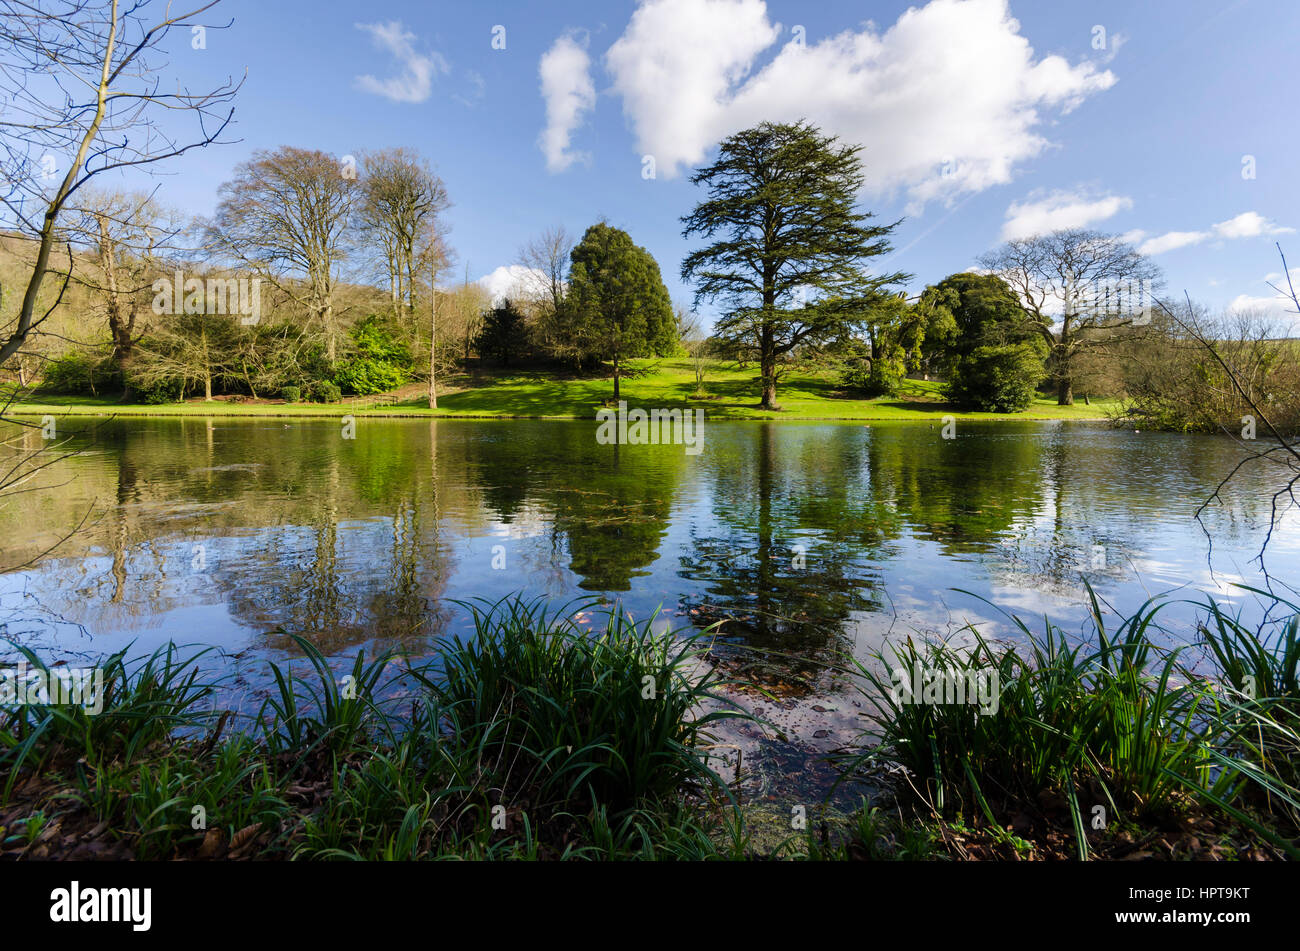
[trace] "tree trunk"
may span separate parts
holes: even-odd
[[[1069,375],[1063,374],[1058,379],[1058,405],[1065,406],[1073,405],[1074,401],[1072,386],[1072,380]]]
[[[406,249],[407,293],[409,300],[408,308],[411,322],[414,327],[416,320],[416,297],[414,271],[414,255],[413,248],[408,245]],[[431,293],[433,292],[434,282],[436,282],[436,268],[431,279]]]
[[[1065,406],[1073,405],[1071,360],[1073,339],[1071,323],[1073,315],[1069,310],[1069,303],[1067,298],[1067,310],[1063,317],[1061,330],[1057,339],[1056,356],[1056,368],[1058,387],[1058,405]]]
[[[390,278],[390,292],[393,317],[395,321],[400,321],[401,317],[399,305],[399,296],[401,292],[399,288],[400,276],[394,256],[390,254],[388,257],[388,262]]]
[[[774,411],[780,408],[776,401],[776,386],[774,372],[774,366],[765,362],[762,369],[762,398],[760,408]]]
[[[616,404],[620,398],[620,366],[618,353],[614,354],[614,400]]]
[[[323,323],[326,329],[327,341],[327,360],[331,367],[336,363],[336,343],[333,325],[333,319],[331,311],[327,308],[324,318]]]
[[[774,330],[771,324],[765,322],[762,328],[760,342],[760,374],[762,389],[760,408],[774,411],[780,408],[776,400],[776,384],[775,373],[776,355],[774,335]]]
[[[437,410],[435,354],[436,332],[436,270],[432,274],[431,287],[431,317],[430,340],[429,375],[428,404],[430,409]]]

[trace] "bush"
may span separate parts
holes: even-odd
[[[338,402],[342,395],[340,388],[334,383],[327,381],[314,381],[310,388],[310,394],[313,401],[323,403],[331,403]]]
[[[289,403],[296,403],[301,401],[301,389],[297,386],[285,386],[280,390],[282,399]]]
[[[1042,349],[1036,342],[1010,345],[982,346],[959,358],[947,387],[948,398],[962,407],[991,412],[1020,412],[1033,402],[1037,385],[1043,374]]]
[[[387,392],[410,381],[412,360],[409,349],[377,316],[370,316],[357,323],[351,332],[355,345],[355,353],[339,365],[334,375],[334,382],[341,390],[360,395]]]
[[[137,380],[132,380],[131,385],[137,400],[143,403],[153,405],[181,402],[184,394],[184,381],[179,378],[165,378],[147,383],[142,383]]]
[[[51,360],[45,365],[43,375],[43,386],[52,392],[71,395],[97,395],[101,391],[112,387],[119,381],[111,359],[73,350]]]
[[[868,398],[890,395],[897,393],[904,377],[902,368],[885,360],[879,359],[872,361],[854,361],[843,366],[840,373],[840,382],[842,386]]]

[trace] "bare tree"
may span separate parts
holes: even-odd
[[[138,386],[151,389],[175,385],[179,390],[173,394],[178,400],[191,387],[201,388],[206,401],[212,401],[215,381],[223,377],[240,375],[245,366],[245,355],[241,339],[241,329],[231,316],[199,312],[181,314],[159,325],[141,345],[132,372]]]
[[[164,271],[167,259],[180,251],[177,240],[184,227],[179,212],[162,207],[148,192],[90,189],[79,194],[75,208],[70,208],[72,240],[91,249],[90,262],[73,270],[72,280],[89,290],[106,320],[112,344],[112,357],[119,365],[125,363],[145,331],[140,316],[152,296],[151,285]]]
[[[182,10],[148,0],[57,0],[37,6],[23,0],[0,0],[0,102],[0,173],[7,182],[0,191],[6,225],[38,242],[34,265],[15,318],[0,333],[0,364],[16,353],[53,309],[38,318],[35,306],[59,235],[60,218],[73,195],[95,177],[109,171],[148,167],[193,149],[217,142],[233,116],[231,102],[240,84],[230,81],[212,90],[194,93],[177,84],[175,93],[162,82],[161,48],[171,31],[199,26],[195,19],[219,3],[215,0]],[[177,112],[190,117],[198,128],[184,141],[174,136]]]
[[[1159,270],[1119,237],[1083,230],[1063,230],[1009,242],[980,259],[981,266],[1000,275],[1018,293],[1031,327],[1048,344],[1052,376],[1056,383],[1058,405],[1072,405],[1076,360],[1080,354],[1107,341],[1122,329],[1142,320],[1141,310],[1150,304],[1158,284]]]
[[[573,359],[577,352],[573,345],[573,329],[566,317],[567,276],[575,240],[562,225],[545,230],[522,247],[517,261],[525,270],[518,293],[512,297],[529,316],[535,339],[543,351],[557,357]]]
[[[419,258],[429,274],[430,304],[429,359],[428,402],[429,409],[437,409],[437,368],[436,364],[437,350],[438,306],[441,295],[438,288],[439,275],[449,268],[452,261],[452,253],[441,230],[430,227],[425,242],[419,253]]]
[[[1186,298],[1186,309],[1182,316],[1166,302],[1157,300],[1158,309],[1206,354],[1220,371],[1232,393],[1248,411],[1242,418],[1243,434],[1249,436],[1248,452],[1227,474],[1195,513],[1199,523],[1206,509],[1220,499],[1222,493],[1245,468],[1262,465],[1275,474],[1277,487],[1272,496],[1269,523],[1256,560],[1267,576],[1265,557],[1269,544],[1287,512],[1300,505],[1296,494],[1300,481],[1300,443],[1295,438],[1300,427],[1296,404],[1297,357],[1294,339],[1276,339],[1262,363],[1259,359],[1261,335],[1251,332],[1241,346],[1216,339],[1198,319],[1190,298]],[[1296,317],[1300,319],[1300,296],[1294,286],[1284,253],[1278,244],[1286,288],[1273,285],[1281,298],[1289,302]],[[1254,440],[1256,422],[1262,434],[1271,438],[1260,449]],[[1285,422],[1274,417],[1280,413],[1288,415]],[[1206,529],[1211,545],[1214,541]]]
[[[702,330],[699,316],[679,302],[674,304],[674,309],[678,338],[686,350],[691,362],[695,384],[694,394],[701,395],[705,394],[704,385],[708,358],[710,351],[710,342]]]
[[[532,296],[548,300],[552,310],[558,311],[563,304],[566,288],[565,278],[570,264],[570,257],[575,242],[562,225],[544,230],[538,237],[529,241],[520,251],[519,263],[528,269],[530,274],[528,290]]]
[[[454,322],[450,329],[456,336],[461,345],[460,359],[467,363],[470,358],[472,344],[482,325],[484,312],[490,308],[492,301],[488,290],[479,283],[470,281],[467,265],[463,280],[459,287],[444,296],[444,301],[448,304],[444,312],[444,317],[451,316]]]
[[[236,168],[234,178],[220,187],[221,200],[208,232],[212,250],[248,268],[306,309],[325,337],[328,361],[336,362],[338,326],[334,295],[338,268],[347,254],[346,239],[359,190],[348,166],[326,152],[285,146],[273,152],[262,150]]]
[[[382,253],[389,280],[394,317],[398,317],[404,307],[409,319],[414,319],[416,300],[417,245],[430,220],[439,218],[450,205],[445,185],[425,161],[408,149],[394,148],[362,155],[362,195],[359,208],[359,219],[363,232],[372,238]]]

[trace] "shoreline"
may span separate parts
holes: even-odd
[[[560,413],[550,414],[485,413],[453,410],[404,409],[351,407],[345,404],[323,404],[300,410],[283,408],[278,404],[229,404],[215,401],[212,405],[190,403],[153,406],[126,404],[118,408],[100,405],[19,404],[5,414],[13,417],[70,416],[196,417],[333,419],[348,415],[371,418],[421,419],[596,421],[594,407],[590,415]],[[916,410],[868,415],[806,415],[737,408],[735,412],[705,415],[712,422],[934,422],[951,415],[959,421],[1024,422],[1110,422],[1106,415],[1053,416],[1029,411],[1021,414],[965,412],[948,409]],[[706,408],[700,405],[668,408]]]

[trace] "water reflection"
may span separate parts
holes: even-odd
[[[117,649],[133,639],[141,650],[169,640],[209,643],[231,650],[292,651],[286,631],[306,635],[332,653],[374,642],[417,650],[466,622],[455,599],[498,599],[516,591],[553,598],[600,597],[643,617],[661,606],[699,624],[721,621],[727,654],[754,676],[813,691],[824,666],[877,643],[885,630],[942,630],[968,619],[997,621],[988,606],[950,589],[963,588],[1025,613],[1048,613],[1067,625],[1083,623],[1082,577],[1122,611],[1174,585],[1211,586],[1204,537],[1193,513],[1239,456],[1232,442],[1212,438],[1121,432],[1098,426],[1053,423],[963,424],[952,441],[927,424],[711,423],[703,455],[687,456],[681,446],[598,445],[593,422],[358,420],[356,440],[343,439],[337,420],[180,419],[86,421],[85,451],[50,468],[45,489],[10,498],[0,508],[0,565],[35,564],[0,576],[4,634],[43,649],[88,653]],[[1208,515],[1221,579],[1259,580],[1251,565],[1269,494],[1244,482]],[[1274,569],[1294,581],[1296,534],[1291,522],[1274,539]],[[41,556],[90,511],[83,531]]]

